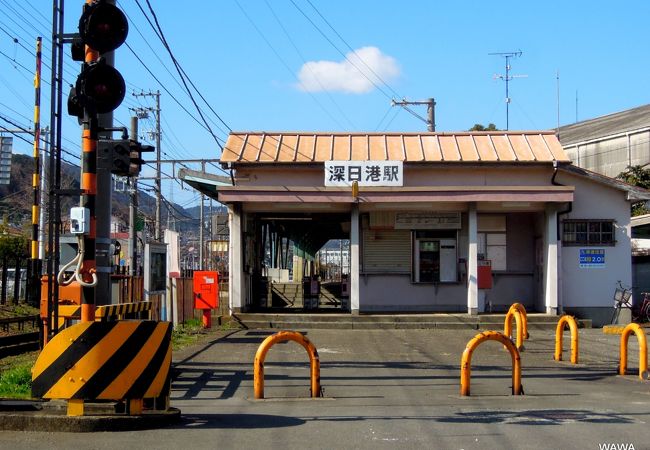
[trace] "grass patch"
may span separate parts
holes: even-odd
[[[195,343],[203,336],[207,334],[209,330],[203,329],[201,320],[195,319],[190,319],[174,328],[172,334],[172,350],[179,350]]]
[[[39,352],[31,352],[29,353],[7,357],[0,359],[0,398],[26,399],[31,398],[31,371]]]
[[[29,305],[25,303],[20,303],[17,305],[0,305],[0,318],[9,318],[40,314],[39,313],[39,309]]]

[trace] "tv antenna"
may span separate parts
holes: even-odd
[[[509,94],[509,81],[516,78],[525,78],[529,75],[510,75],[511,66],[510,63],[510,59],[522,56],[522,51],[518,50],[520,51],[514,52],[500,52],[488,53],[488,55],[495,56],[500,56],[505,58],[505,75],[501,74],[495,74],[492,79],[500,79],[505,81],[505,91],[506,113],[506,130],[510,129],[509,128],[509,105],[511,101]]]

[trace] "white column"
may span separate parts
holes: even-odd
[[[360,271],[359,256],[360,227],[359,218],[359,209],[357,204],[352,205],[350,236],[350,280],[350,306],[352,314],[359,314],[359,308],[360,298],[359,291],[359,275]]]
[[[478,314],[478,281],[477,277],[478,271],[477,267],[478,255],[478,240],[476,204],[470,202],[468,212],[468,242],[469,246],[468,250],[467,273],[468,286],[467,297],[467,302],[468,314],[474,315]]]
[[[229,247],[229,302],[231,312],[241,312],[243,301],[243,276],[242,233],[242,218],[239,205],[234,205],[228,205],[229,215],[229,228],[230,232]]]
[[[544,288],[545,309],[547,314],[558,314],[558,278],[559,274],[558,267],[558,256],[557,215],[557,210],[554,204],[546,204],[545,237],[545,255]]]

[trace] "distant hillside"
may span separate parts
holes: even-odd
[[[31,223],[31,211],[33,199],[32,178],[34,167],[34,159],[30,156],[15,153],[12,157],[11,180],[9,185],[0,185],[0,217],[11,225],[28,230]],[[112,214],[120,219],[124,225],[128,224],[129,210],[129,193],[112,190]],[[80,189],[80,167],[61,162],[61,189]],[[146,216],[151,217],[155,216],[155,198],[146,192],[139,190],[139,210]],[[70,208],[78,205],[79,200],[77,196],[62,198],[61,212],[63,216],[67,216]],[[186,232],[193,232],[199,225],[187,220],[178,220],[177,231]],[[179,205],[173,204],[174,215],[179,218],[192,218],[191,214]],[[167,213],[167,206],[164,202],[161,209],[161,215],[164,227],[166,225]]]

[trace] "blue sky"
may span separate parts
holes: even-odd
[[[435,97],[437,131],[464,131],[476,123],[493,123],[505,129],[505,85],[493,75],[504,75],[504,58],[489,53],[522,51],[521,57],[511,59],[512,75],[528,75],[510,82],[510,129],[548,129],[557,126],[557,75],[559,71],[560,124],[566,124],[638,106],[650,102],[650,61],[648,57],[650,1],[517,2],[513,1],[412,1],[226,0],[207,2],[150,1],[173,54],[211,107],[194,94],[216,138],[205,129],[168,56],[137,3],[151,16],[146,0],[121,0],[117,2],[130,19],[131,27],[127,43],[164,86],[154,79],[125,45],[116,51],[116,65],[127,81],[127,98],[114,115],[121,124],[128,124],[129,108],[153,106],[152,98],[132,97],[133,92],[161,90],[164,159],[218,158],[228,130],[303,131],[426,131],[426,124],[399,107],[391,107],[391,98],[414,100]],[[39,33],[45,36],[45,64],[49,66],[50,0],[24,1],[0,0],[0,115],[29,128],[33,114],[32,73],[34,59],[30,52]],[[190,207],[197,195],[175,182],[164,182],[163,195]],[[75,118],[64,119],[64,148],[78,156],[80,131]],[[66,1],[66,32],[74,32],[83,1]],[[79,65],[71,61],[66,48],[65,83],[74,83]],[[49,84],[44,84],[42,125],[49,122]],[[15,152],[31,154],[31,146],[15,138]],[[143,141],[154,124],[151,119],[140,124]],[[412,107],[421,116],[427,115],[425,107]],[[44,78],[49,80],[49,68],[43,67]],[[0,126],[13,127],[0,119]]]

